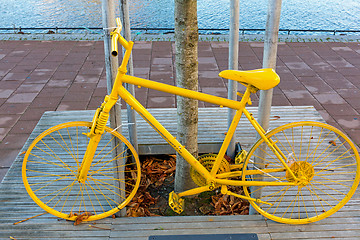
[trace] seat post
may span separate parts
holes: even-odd
[[[252,104],[251,101],[251,93],[255,93],[259,90],[257,88],[249,84],[248,85],[246,89],[244,94],[242,94],[242,99],[240,100],[240,104],[243,109],[246,105],[247,104],[251,105]]]

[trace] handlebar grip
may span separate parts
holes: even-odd
[[[122,29],[122,24],[120,18],[116,18],[116,23],[117,27],[116,28],[113,32],[112,37],[112,49],[111,53],[115,58],[118,54],[118,40],[121,35],[120,34],[120,33]]]
[[[116,34],[112,35],[112,40],[111,49],[112,47],[111,51],[111,55],[115,57],[118,55],[118,35],[115,33]]]

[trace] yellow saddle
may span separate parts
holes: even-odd
[[[264,69],[260,69],[244,71],[232,70],[225,70],[219,73],[219,76],[223,78],[237,81],[245,85],[249,84],[261,90],[268,90],[276,86],[280,83],[280,78],[272,68],[266,68]]]

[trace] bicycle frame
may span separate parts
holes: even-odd
[[[284,183],[278,182],[248,181],[239,181],[224,179],[230,175],[234,175],[241,176],[241,174],[264,174],[265,170],[238,171],[237,173],[221,174],[221,178],[217,177],[217,173],[220,167],[221,162],[224,156],[243,113],[259,135],[276,155],[282,163],[284,167],[277,171],[289,171],[293,178],[297,179],[285,162],[286,158],[271,140],[266,138],[265,131],[249,112],[245,108],[250,101],[250,95],[258,90],[249,84],[241,100],[237,101],[211,95],[149,80],[128,75],[126,75],[127,69],[127,64],[132,50],[133,42],[125,40],[116,29],[113,33],[113,55],[117,56],[117,41],[119,41],[126,51],[123,57],[122,63],[118,70],[112,91],[109,96],[106,96],[105,100],[101,107],[94,116],[92,129],[88,135],[91,138],[83,162],[79,171],[79,181],[85,181],[88,169],[90,168],[92,155],[97,146],[99,136],[102,132],[103,125],[107,122],[110,110],[116,103],[119,97],[121,98],[143,118],[161,136],[199,173],[206,179],[208,186],[196,188],[179,194],[180,196],[192,195],[201,192],[214,189],[215,184],[225,185],[242,186],[284,185],[288,186],[297,184],[288,182]],[[228,130],[211,171],[208,171],[194,156],[190,154],[182,144],[171,134],[148,112],[144,106],[140,103],[123,87],[123,83],[132,84],[139,87],[144,87],[155,90],[202,101],[229,108],[236,110],[236,113]]]

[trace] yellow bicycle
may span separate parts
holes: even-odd
[[[134,196],[140,184],[140,162],[134,147],[118,132],[106,126],[110,110],[117,102],[120,97],[142,117],[192,166],[191,175],[198,187],[184,192],[169,194],[169,204],[173,210],[179,213],[183,210],[183,197],[220,188],[222,193],[248,200],[254,208],[265,217],[282,223],[297,224],[309,223],[323,219],[339,210],[353,195],[359,183],[359,155],[354,144],[344,133],[332,126],[320,122],[304,121],[286,124],[267,133],[246,109],[246,105],[251,104],[250,95],[260,90],[270,89],[278,85],[280,80],[277,74],[271,69],[260,69],[249,71],[241,71],[227,70],[220,73],[221,77],[237,81],[248,86],[240,101],[231,100],[127,75],[127,64],[132,50],[133,42],[127,41],[120,35],[121,23],[117,18],[118,27],[112,33],[112,55],[117,56],[118,42],[126,49],[111,93],[105,99],[94,115],[92,122],[70,122],[54,126],[41,134],[31,143],[25,155],[22,171],[24,184],[29,195],[41,208],[58,217],[70,220],[82,219],[88,221],[104,218],[124,209]],[[131,84],[207,102],[237,110],[218,153],[204,155],[196,159],[123,87],[123,83]],[[223,158],[242,115],[246,117],[260,137],[247,154],[240,152],[244,157],[238,157],[233,164]],[[227,186],[243,186],[244,194],[234,192]]]

